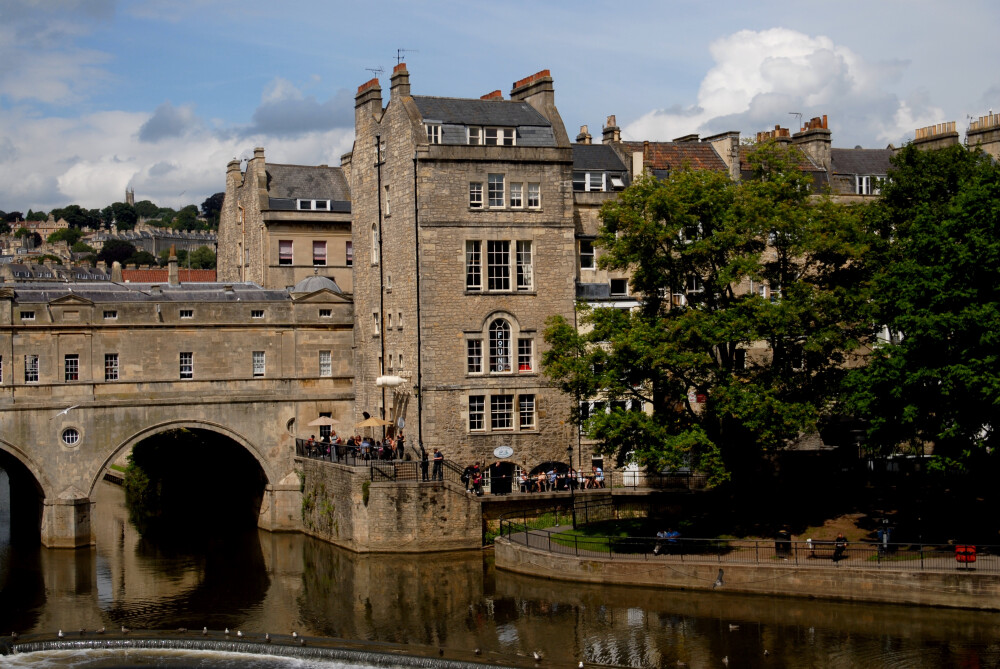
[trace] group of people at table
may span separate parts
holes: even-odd
[[[605,487],[603,470],[598,466],[593,466],[590,474],[570,468],[567,472],[556,472],[553,468],[546,472],[541,471],[531,476],[522,471],[519,477],[519,484],[521,492],[531,493],[580,488],[601,488]]]
[[[357,435],[348,437],[346,441],[339,437],[333,432],[323,436],[318,442],[313,434],[305,441],[305,449],[307,457],[325,457],[341,459],[347,455],[366,460],[372,459],[381,460],[402,459],[405,452],[405,438],[403,432],[399,431],[394,437],[386,437],[383,442],[366,436]]]

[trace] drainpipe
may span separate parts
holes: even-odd
[[[417,174],[418,162],[416,151],[413,158],[414,174],[414,214],[415,248],[416,288],[417,363],[417,384],[416,388],[417,398],[417,439],[420,453],[424,452],[422,437],[422,401],[423,397],[422,380],[421,336],[422,324],[420,314],[420,286],[419,245],[418,192],[418,178]]]
[[[384,371],[385,349],[384,306],[384,270],[382,222],[383,218],[381,197],[382,187],[382,166],[384,162],[381,153],[381,137],[378,133],[375,138],[377,181],[378,223],[378,259],[380,281],[379,286],[380,292],[379,301],[380,305],[378,323],[381,357],[381,361],[377,376],[382,377]],[[385,394],[385,386],[381,386],[381,402],[383,415],[386,407]],[[382,439],[385,439],[386,426],[382,425]],[[384,420],[384,415],[379,417]]]

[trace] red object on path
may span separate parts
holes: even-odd
[[[956,545],[955,550],[956,560],[960,563],[972,563],[976,561],[976,547],[973,545]]]

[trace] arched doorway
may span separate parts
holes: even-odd
[[[566,477],[570,467],[564,463],[556,461],[548,461],[540,464],[533,468],[530,472],[530,477],[537,477],[541,472],[547,475],[549,471],[554,471],[557,475],[555,487],[552,489],[559,490],[568,489],[568,483]]]

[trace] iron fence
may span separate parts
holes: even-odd
[[[789,566],[834,566],[838,568],[881,569],[896,571],[963,571],[1000,574],[1000,545],[919,544],[860,542],[839,542],[834,539],[798,541],[781,538],[775,540],[642,537],[588,536],[569,532],[567,527],[544,528],[534,527],[532,512],[508,515],[500,519],[499,535],[514,543],[553,553],[592,558],[677,562]],[[593,522],[602,510],[578,505],[576,511],[578,523]]]

